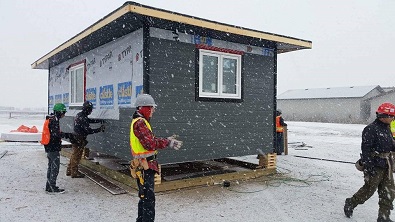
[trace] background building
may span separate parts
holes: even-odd
[[[277,98],[277,107],[282,110],[282,115],[285,120],[300,121],[343,123],[366,123],[374,119],[376,109],[381,103],[386,101],[395,103],[394,90],[387,91],[377,85],[375,86],[362,86],[340,87],[323,88],[303,89],[289,90],[281,94]]]

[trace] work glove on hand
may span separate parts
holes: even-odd
[[[61,133],[61,137],[67,139],[69,139],[71,134],[72,133]]]
[[[367,174],[371,176],[377,175],[375,174],[378,172],[376,172],[372,159],[369,155],[365,155],[361,154],[361,157],[360,162],[363,166],[364,168],[363,172],[365,173],[363,174]]]
[[[170,140],[169,147],[175,149],[175,150],[179,150],[181,147],[183,143],[182,141],[174,139],[178,136],[174,135],[167,138]]]

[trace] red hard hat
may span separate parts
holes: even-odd
[[[379,114],[383,114],[393,116],[395,116],[395,105],[394,105],[391,103],[384,103],[382,104],[378,107],[378,108],[376,112]]]

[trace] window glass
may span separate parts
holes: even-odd
[[[84,102],[85,88],[85,71],[84,73],[85,64],[80,64],[75,66],[74,66],[69,69],[70,77],[70,105],[80,105]]]
[[[241,99],[241,55],[234,54],[225,52],[214,51],[203,49],[199,49],[199,97],[214,98],[218,98]]]
[[[216,93],[218,92],[218,57],[206,55],[203,55],[203,77],[202,75],[203,83],[203,92]]]
[[[76,70],[75,69],[76,77],[76,103],[83,103],[84,101],[84,78],[83,69],[82,67]]]
[[[222,88],[222,92],[225,93],[234,94],[236,93],[237,75],[237,59],[225,58],[223,60],[223,73]]]
[[[70,70],[70,84],[71,82],[70,87],[71,87],[70,92],[71,93],[70,96],[71,94],[70,99],[71,99],[70,103],[74,103],[76,102],[75,99],[75,81],[74,70]]]

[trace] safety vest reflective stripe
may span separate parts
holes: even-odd
[[[141,119],[144,120],[145,123],[149,130],[152,131],[151,127],[148,121],[145,119],[141,117],[140,117],[132,120],[131,126],[130,129],[130,143],[132,154],[134,158],[146,158],[154,155],[158,152],[156,151],[152,151],[146,150],[135,135],[133,130],[133,126],[135,122]]]
[[[395,137],[395,120],[391,122],[390,127],[393,137]]]
[[[280,121],[280,116],[277,116],[276,119],[276,132],[283,132],[284,130],[283,126],[281,126]]]

